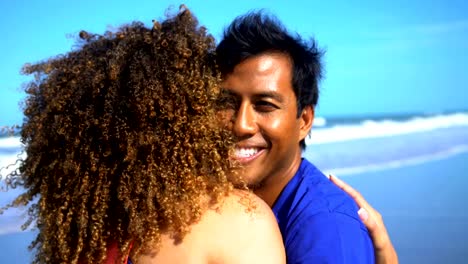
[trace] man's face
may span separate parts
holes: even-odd
[[[265,53],[248,59],[237,65],[231,73],[222,81],[223,94],[220,101],[221,107],[221,113],[230,128],[238,139],[235,153],[233,157],[244,166],[243,176],[251,187],[258,187],[280,181],[284,178],[292,177],[301,163],[301,149],[299,143],[308,133],[310,126],[305,125],[304,114],[297,118],[297,104],[292,85],[292,64],[286,55],[278,53]],[[309,111],[309,118],[313,119],[313,111],[308,107],[304,112]]]

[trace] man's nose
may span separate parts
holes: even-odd
[[[243,137],[253,135],[257,132],[257,125],[256,123],[254,110],[250,104],[248,103],[243,102],[239,107],[237,114],[233,117],[235,118],[233,126],[233,133],[238,137]]]

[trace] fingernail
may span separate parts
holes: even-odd
[[[364,223],[369,217],[367,210],[363,209],[365,208],[361,208],[358,210],[358,214],[360,218]]]

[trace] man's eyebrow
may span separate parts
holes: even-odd
[[[260,93],[254,95],[255,98],[270,98],[277,101],[281,103],[284,102],[284,98],[279,93],[273,92],[267,92],[269,91]]]
[[[266,91],[264,92],[258,93],[253,95],[252,97],[258,100],[259,99],[266,98],[270,98],[279,102],[282,103],[284,102],[284,97],[279,94],[279,93],[271,91]],[[221,91],[220,95],[223,96],[227,96],[238,97],[239,95],[230,89],[226,88],[223,88]]]

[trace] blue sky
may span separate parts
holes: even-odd
[[[468,110],[468,47],[468,1],[463,0],[413,1],[396,0],[392,1],[312,1],[249,1],[245,0],[227,1],[206,0],[180,2],[176,1],[148,0],[103,1],[95,0],[68,1],[58,0],[16,0],[0,2],[0,35],[3,39],[0,43],[0,125],[21,124],[22,117],[20,103],[24,97],[21,85],[31,78],[20,74],[21,65],[28,62],[33,63],[69,51],[73,45],[73,37],[82,29],[100,34],[110,27],[115,27],[134,20],[138,20],[149,24],[151,20],[163,18],[165,11],[171,4],[176,10],[180,3],[185,3],[218,40],[223,29],[234,17],[253,9],[264,9],[276,15],[292,31],[296,31],[305,38],[315,37],[321,47],[326,49],[325,61],[326,74],[321,86],[321,97],[317,111],[320,116],[345,116],[379,114],[412,113],[416,112],[431,113],[455,110]]]

